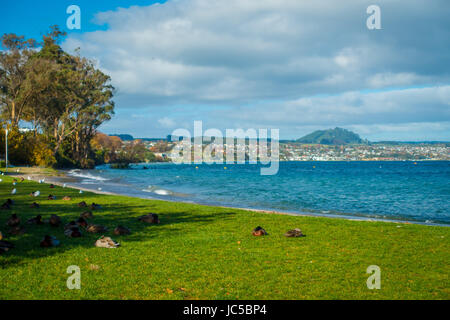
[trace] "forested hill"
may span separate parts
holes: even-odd
[[[335,129],[322,130],[318,130],[303,137],[296,141],[301,143],[316,144],[339,145],[346,144],[358,144],[367,143],[367,140],[361,139],[359,135],[351,131],[341,128],[336,127]]]

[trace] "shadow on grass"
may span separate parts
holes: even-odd
[[[155,202],[148,200],[128,198],[122,204],[116,197],[95,194],[87,192],[79,195],[78,190],[58,188],[51,189],[43,185],[39,189],[42,195],[38,197],[32,197],[27,195],[36,189],[36,184],[23,184],[20,188],[20,195],[8,196],[15,202],[11,210],[0,210],[0,228],[7,240],[13,242],[16,247],[0,257],[0,269],[12,268],[18,265],[26,264],[28,259],[37,259],[53,255],[57,255],[76,248],[93,248],[95,242],[101,235],[110,236],[116,241],[125,243],[141,242],[153,239],[166,239],[186,232],[193,231],[198,227],[225,219],[229,219],[235,213],[225,210],[189,206],[181,206],[177,203]],[[70,221],[78,219],[81,213],[92,210],[77,205],[80,201],[85,201],[88,205],[93,202],[101,204],[103,209],[92,211],[94,216],[88,223],[106,226],[109,231],[103,234],[91,234],[83,231],[83,236],[79,238],[69,238],[64,235],[64,225]],[[12,213],[17,213],[21,220],[21,224],[26,230],[25,234],[17,236],[8,235],[6,222]],[[42,215],[43,222],[52,214],[56,214],[62,218],[62,224],[58,227],[52,227],[48,224],[38,225],[30,225],[25,222],[38,214]],[[40,241],[46,234],[54,236],[61,241],[61,246],[54,248],[40,248]],[[138,221],[138,217],[150,213],[157,213],[162,223],[153,225]],[[114,228],[121,225],[131,229],[131,235],[125,236],[117,236],[113,235]],[[29,207],[32,202],[38,202],[41,208],[33,209]],[[47,193],[57,196],[57,200],[47,200]],[[73,200],[67,201],[61,200],[64,195],[70,196]],[[0,191],[5,191],[3,185]]]

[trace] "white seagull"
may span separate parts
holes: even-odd
[[[17,191],[15,188],[14,188],[11,193],[13,195],[15,195]]]

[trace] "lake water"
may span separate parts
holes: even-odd
[[[93,170],[72,170],[69,174],[76,177],[80,186],[146,198],[151,198],[238,207],[284,211],[291,212],[402,220],[432,223],[450,224],[450,162],[442,161],[424,162],[280,162],[279,174],[272,176],[260,176],[260,165],[193,165],[155,164],[135,165],[125,170],[110,169],[106,165]]]

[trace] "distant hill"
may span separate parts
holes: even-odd
[[[295,141],[300,143],[311,144],[339,145],[346,144],[362,144],[367,143],[367,140],[361,139],[359,135],[351,131],[341,128],[336,127],[335,129],[322,130],[318,130],[303,137]]]
[[[132,135],[126,134],[111,134],[108,136],[115,136],[119,137],[122,141],[130,141],[134,140],[134,137]]]

